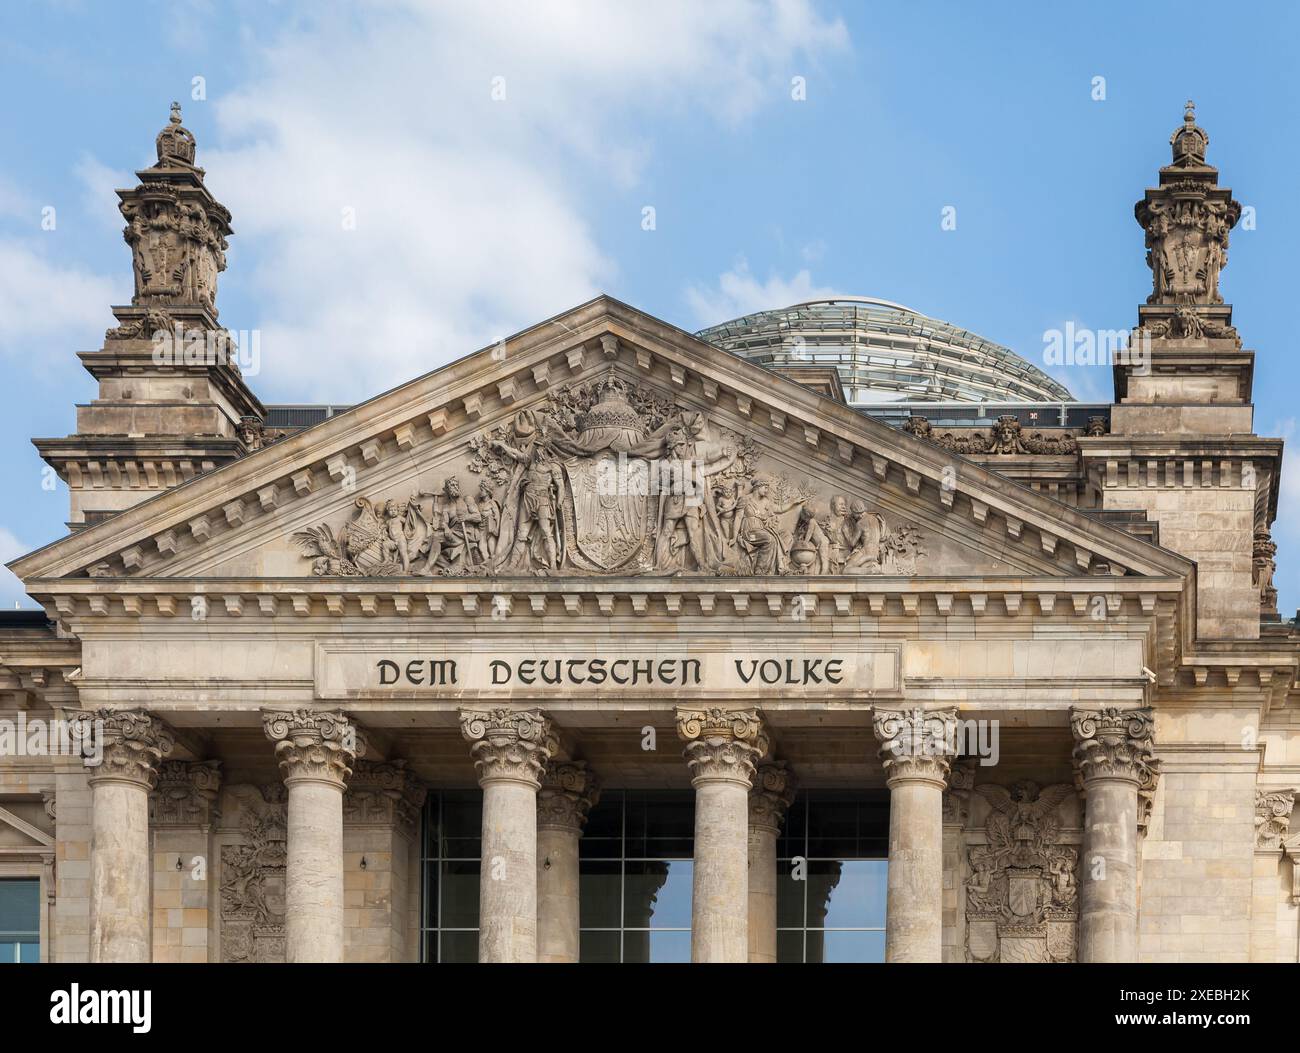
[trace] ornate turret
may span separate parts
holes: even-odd
[[[1231,307],[1224,304],[1219,288],[1220,271],[1226,265],[1229,233],[1240,217],[1242,207],[1232,197],[1230,189],[1218,186],[1218,170],[1205,162],[1209,136],[1195,122],[1194,104],[1188,101],[1183,124],[1170,136],[1172,162],[1159,171],[1159,186],[1147,190],[1135,207],[1135,215],[1146,234],[1147,262],[1152,271],[1153,289],[1140,313],[1140,324],[1151,337],[1201,338],[1232,341],[1241,346],[1231,323]]]
[[[1198,633],[1205,638],[1256,638],[1262,621],[1277,618],[1270,527],[1276,515],[1281,441],[1254,435],[1252,396],[1254,351],[1245,350],[1220,291],[1220,275],[1226,263],[1229,235],[1243,210],[1206,159],[1209,136],[1196,122],[1194,106],[1188,102],[1182,123],[1170,137],[1171,159],[1134,209],[1144,234],[1153,288],[1138,310],[1139,321],[1128,351],[1114,360],[1116,403],[1112,408],[1109,434],[1078,439],[1091,484],[1105,509],[1143,509],[1160,524],[1160,543],[1198,562]]]
[[[111,308],[119,324],[107,330],[102,349],[78,354],[86,368],[99,382],[99,398],[78,409],[77,434],[66,438],[35,440],[40,453],[69,485],[71,496],[70,526],[93,521],[255,449],[265,411],[241,375],[238,350],[229,333],[217,323],[217,279],[225,267],[231,215],[204,186],[204,170],[195,165],[195,136],[182,125],[180,106],[174,101],[168,122],[156,137],[157,164],[137,172],[138,186],[117,191],[126,225],[122,235],[132,251],[133,292],[130,304]]]

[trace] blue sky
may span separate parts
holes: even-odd
[[[1223,179],[1257,215],[1257,229],[1234,232],[1222,287],[1247,346],[1256,350],[1256,432],[1289,437],[1294,432],[1291,261],[1300,233],[1292,175],[1300,164],[1293,54],[1300,16],[1291,6],[1212,5],[1190,2],[1065,4],[710,2],[495,4],[201,2],[81,3],[66,1],[0,7],[0,242],[0,494],[0,561],[62,535],[67,492],[45,490],[30,436],[65,436],[95,388],[75,354],[99,348],[112,304],[130,300],[130,264],[112,191],[148,162],[172,98],[181,100],[211,191],[233,211],[235,232],[218,302],[228,328],[260,331],[261,369],[251,382],[264,401],[356,401],[604,291],[688,329],[829,292],[890,298],[961,325],[1041,362],[1045,329],[1129,327],[1151,284],[1132,206],[1169,156],[1167,140],[1191,97]],[[1300,606],[1300,530],[1294,526],[1300,471],[1288,464],[1277,528],[1282,611]],[[1053,370],[1083,399],[1111,398],[1109,368]],[[12,606],[19,588],[0,579],[0,602]],[[941,230],[943,207],[956,207],[957,230]],[[354,209],[355,230],[342,230],[341,209]],[[791,97],[794,77],[804,78],[806,99]],[[41,229],[46,207],[55,208],[55,229]],[[1105,77],[1105,99],[1094,100],[1094,77]]]

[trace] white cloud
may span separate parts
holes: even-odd
[[[847,46],[844,25],[821,18],[802,0],[530,3],[429,4],[393,1],[370,4],[363,20],[323,7],[309,9],[258,58],[263,74],[217,102],[217,119],[231,146],[222,152],[198,143],[209,186],[235,214],[229,282],[247,283],[262,303],[263,397],[358,399],[444,363],[610,288],[617,270],[598,245],[584,201],[593,188],[634,185],[655,144],[633,130],[653,118],[701,110],[725,126],[742,122],[763,106],[788,102],[789,77],[812,69],[820,55]],[[342,209],[355,208],[356,229],[343,229]],[[238,270],[253,255],[258,265],[250,274]],[[494,102],[492,90],[497,77],[505,99]]]
[[[32,547],[25,545],[7,529],[0,527],[0,609],[11,610],[17,604],[24,608],[34,609],[37,605],[27,595],[20,581],[4,564],[30,551]]]
[[[38,356],[43,359],[62,350],[79,350],[83,348],[61,348],[61,338],[84,338],[89,334],[95,337],[95,347],[103,332],[113,321],[107,305],[114,302],[114,284],[104,277],[49,261],[28,243],[14,239],[0,240],[0,356]]]
[[[757,311],[781,308],[802,302],[835,298],[841,294],[830,288],[815,285],[810,272],[804,268],[788,279],[774,275],[762,283],[751,273],[747,261],[741,257],[732,269],[720,275],[715,288],[690,287],[686,292],[687,300],[701,328],[739,317]]]
[[[119,201],[115,193],[116,189],[136,186],[138,181],[131,172],[111,168],[89,153],[83,153],[74,167],[74,174],[83,187],[83,206],[87,214],[107,230],[120,234],[125,223],[117,206]]]

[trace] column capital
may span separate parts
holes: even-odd
[[[798,780],[785,761],[773,761],[757,765],[749,798],[749,825],[779,833],[795,794]]]
[[[84,764],[89,772],[89,781],[92,786],[98,782],[117,781],[135,784],[150,791],[157,782],[159,763],[175,746],[175,736],[165,723],[144,710],[115,710],[106,708],[75,714],[73,732],[82,746]]]
[[[221,781],[221,762],[217,760],[190,762],[176,760],[162,762],[154,792],[150,799],[150,822],[160,826],[208,826],[219,813],[216,804]]]
[[[1281,851],[1289,830],[1290,819],[1297,792],[1295,788],[1263,789],[1256,789],[1256,808],[1255,827],[1257,848]]]
[[[933,783],[945,788],[952,760],[956,755],[957,714],[955,709],[931,710],[914,707],[899,710],[877,709],[873,715],[873,731],[881,746],[878,753],[885,770],[888,785],[909,781]]]
[[[349,824],[395,827],[404,834],[412,834],[417,826],[420,811],[427,795],[427,788],[408,768],[404,759],[383,762],[356,760],[353,774],[349,780],[343,801],[343,820]]]
[[[480,785],[493,781],[510,781],[528,783],[535,789],[540,787],[542,774],[547,762],[558,747],[551,720],[539,709],[512,710],[505,707],[485,710],[460,709],[459,716],[462,736],[469,743]]]
[[[550,760],[543,772],[537,806],[538,828],[553,828],[580,832],[586,821],[589,810],[598,801],[600,789],[599,780],[583,761],[559,762]]]
[[[1094,780],[1108,779],[1135,783],[1141,788],[1154,789],[1159,771],[1159,762],[1154,756],[1154,721],[1152,708],[1103,707],[1098,709],[1072,708],[1071,713],[1071,730],[1074,740],[1073,759],[1085,789]]]
[[[683,752],[695,783],[715,780],[740,782],[749,788],[756,763],[768,754],[769,740],[763,720],[757,709],[730,709],[715,707],[700,709],[680,707],[676,711],[677,734],[686,744]]]
[[[275,754],[287,784],[297,781],[312,781],[328,783],[342,789],[346,784],[358,751],[356,726],[340,711],[321,711],[303,708],[295,710],[264,710],[262,715],[265,734],[275,745]]]

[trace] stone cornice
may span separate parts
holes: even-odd
[[[264,733],[275,743],[275,754],[287,784],[296,781],[320,781],[343,789],[351,772],[358,751],[356,727],[341,712],[307,709],[292,710],[263,710]]]
[[[559,747],[551,721],[538,709],[483,708],[459,710],[459,719],[462,736],[469,743],[480,785],[496,781],[522,782],[536,789],[540,787],[542,774],[548,761]]]
[[[751,788],[755,765],[768,754],[770,742],[762,717],[757,709],[731,709],[716,707],[691,708],[679,707],[676,711],[676,724],[679,738],[686,744],[683,751],[694,783],[709,781],[739,782]]]
[[[957,712],[953,709],[935,710],[911,709],[876,709],[873,716],[873,733],[881,744],[878,755],[885,770],[887,782],[890,786],[904,781],[927,782],[946,788],[951,762],[956,757]]]
[[[73,718],[84,747],[83,752],[90,783],[117,781],[135,784],[151,791],[157,780],[160,762],[175,746],[175,736],[165,723],[143,710],[121,710],[101,709],[91,713],[79,713]]]
[[[539,828],[550,828],[579,832],[585,824],[589,810],[598,801],[600,790],[599,780],[583,761],[552,761],[547,764],[542,777],[537,804],[537,822]]]

